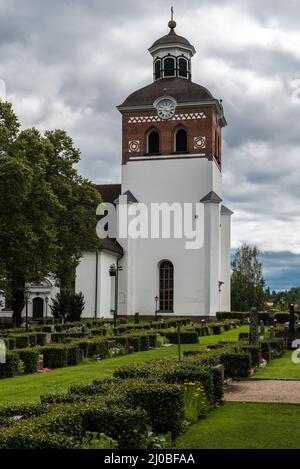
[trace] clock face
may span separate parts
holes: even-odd
[[[175,102],[168,98],[167,98],[160,100],[157,105],[157,110],[158,116],[162,119],[166,120],[169,119],[174,116],[176,108],[176,106]]]

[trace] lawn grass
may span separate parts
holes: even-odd
[[[278,404],[227,402],[225,405],[212,412],[208,419],[200,421],[191,426],[186,433],[177,439],[176,448],[181,449],[298,449],[300,446],[300,405],[294,404]]]
[[[264,368],[260,368],[256,370],[252,378],[273,379],[300,379],[300,364],[296,364],[292,362],[291,358],[292,352],[290,351],[285,353],[283,357],[273,360]]]
[[[115,369],[127,364],[143,362],[151,359],[172,356],[176,357],[178,352],[178,347],[174,345],[169,347],[162,347],[157,349],[129,354],[124,356],[101,360],[102,361],[91,361],[75,366],[57,369],[48,373],[19,376],[0,380],[0,406],[18,404],[25,402],[38,402],[41,394],[56,392],[66,392],[69,386],[76,384],[83,384],[90,383],[95,379],[106,377],[111,375]],[[181,346],[182,351],[189,349],[203,349],[210,343],[214,343],[220,340],[238,340],[238,333],[248,331],[249,325],[228,331],[220,335],[200,337],[200,344],[186,344]]]

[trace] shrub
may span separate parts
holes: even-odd
[[[228,319],[229,320],[236,319],[243,320],[247,319],[250,315],[250,312],[238,312],[232,311],[234,312],[217,312],[216,314],[217,320],[221,321],[224,320]]]
[[[92,358],[94,357],[105,358],[107,354],[107,341],[102,338],[98,337],[97,338],[89,340],[88,341],[88,357]]]
[[[210,326],[212,330],[212,334],[215,335],[220,335],[222,331],[221,325],[217,324],[212,325]]]
[[[140,336],[140,350],[143,351],[147,351],[149,348],[149,337],[146,335],[142,336]]]
[[[74,439],[66,436],[61,433],[56,434],[52,433],[38,432],[34,430],[32,424],[26,424],[22,423],[14,425],[9,428],[0,428],[0,449],[42,449],[74,449],[78,447],[78,445]]]
[[[6,348],[9,350],[15,349],[16,347],[16,341],[15,337],[8,337],[4,338],[4,341],[6,345]]]
[[[198,343],[198,335],[196,331],[181,331],[180,334],[180,341],[182,344],[191,343]],[[165,332],[163,333],[169,341],[169,342],[173,344],[177,344],[178,342],[178,333],[177,331],[175,332]]]
[[[129,336],[128,339],[128,346],[132,346],[135,352],[137,352],[141,350],[141,337],[139,336]]]
[[[24,365],[24,373],[27,374],[31,374],[36,372],[37,371],[39,356],[39,352],[35,349],[30,348],[26,349],[19,349],[17,352],[19,357],[22,361]]]
[[[29,336],[29,343],[31,347],[35,347],[37,344],[37,334],[35,333],[30,333]]]
[[[0,363],[0,379],[5,378],[16,376],[22,374],[24,370],[24,366],[18,355],[17,351],[8,351],[6,354],[6,363]]]
[[[238,377],[247,377],[250,369],[252,365],[251,360],[251,356],[249,352],[223,352],[220,358],[221,362],[224,366],[225,377],[237,378]]]
[[[16,344],[16,348],[28,348],[30,345],[29,334],[18,334],[16,335],[15,336]]]
[[[123,384],[123,388],[124,398],[128,405],[136,409],[140,407],[146,411],[148,416],[148,422],[151,426],[154,433],[159,434],[172,433],[173,438],[180,434],[183,430],[184,412],[184,394],[181,386],[168,384],[160,382],[151,383],[143,382],[129,382]]]
[[[157,343],[157,334],[147,334],[148,339],[149,343],[149,347],[156,348],[158,344]]]
[[[223,365],[218,365],[211,368],[212,375],[213,381],[213,402],[217,404],[219,404],[223,403],[224,399],[224,369]]]
[[[242,340],[249,340],[249,333],[241,332],[238,337],[240,342],[241,339]]]
[[[68,365],[68,349],[66,345],[56,345],[54,346],[50,346],[42,347],[40,350],[43,355],[44,359],[44,366],[48,368],[59,368],[64,367]]]
[[[83,353],[77,344],[69,344],[67,347],[67,365],[69,366],[73,366],[79,364],[83,359]]]
[[[199,337],[206,336],[210,335],[210,330],[208,326],[195,326],[194,328],[196,331]]]
[[[22,405],[18,405],[8,406],[0,408],[0,417],[7,417],[22,416],[23,419],[27,419],[36,416],[40,416],[47,412],[48,408],[41,404],[20,404]]]
[[[244,352],[249,352],[251,356],[251,362],[253,367],[255,367],[259,366],[261,353],[261,346],[259,345],[245,345],[240,347],[240,350]]]
[[[81,445],[81,449],[113,449],[118,448],[118,443],[114,440],[103,433],[100,433],[86,432],[82,441]]]
[[[38,332],[36,335],[37,339],[37,345],[44,346],[46,345],[47,334],[42,332]]]
[[[71,322],[75,321],[79,321],[85,305],[84,297],[82,293],[77,293],[61,292],[56,295],[56,299],[52,300],[52,304],[50,307],[54,318],[62,318],[66,321],[70,321]]]
[[[194,382],[201,382],[204,388],[207,397],[209,402],[212,403],[214,402],[214,388],[213,375],[211,369],[209,368],[202,367],[196,364],[190,363],[182,363],[181,365],[175,368],[165,371],[163,375],[164,380],[169,383],[175,383],[182,384],[187,381]]]
[[[52,326],[50,325],[45,325],[47,326],[42,326],[41,328],[42,332],[47,333],[51,333],[52,331]]]
[[[41,404],[51,405],[54,404],[68,404],[84,400],[84,396],[80,395],[72,394],[55,393],[51,394],[40,395]]]
[[[119,406],[101,407],[98,405],[90,405],[90,407],[86,406],[81,412],[83,420],[83,430],[91,432],[102,432],[111,438],[117,441],[119,445],[119,449],[136,449],[145,448],[147,436],[147,416],[144,410],[140,409],[135,409],[123,408]]]

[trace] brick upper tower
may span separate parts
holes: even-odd
[[[221,101],[217,100],[206,88],[192,82],[192,75],[191,60],[196,51],[189,41],[175,32],[176,23],[172,18],[168,25],[170,29],[169,33],[153,43],[149,50],[153,58],[153,83],[138,90],[131,94],[118,108],[123,117],[123,139],[122,162],[125,166],[130,161],[138,161],[146,159],[205,158],[209,160],[214,160],[220,169],[222,160],[221,149],[221,130],[226,124]]]

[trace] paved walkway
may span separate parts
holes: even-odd
[[[229,384],[225,385],[225,401],[261,402],[288,403],[300,403],[300,380],[284,380],[244,379],[246,380],[233,381]]]

